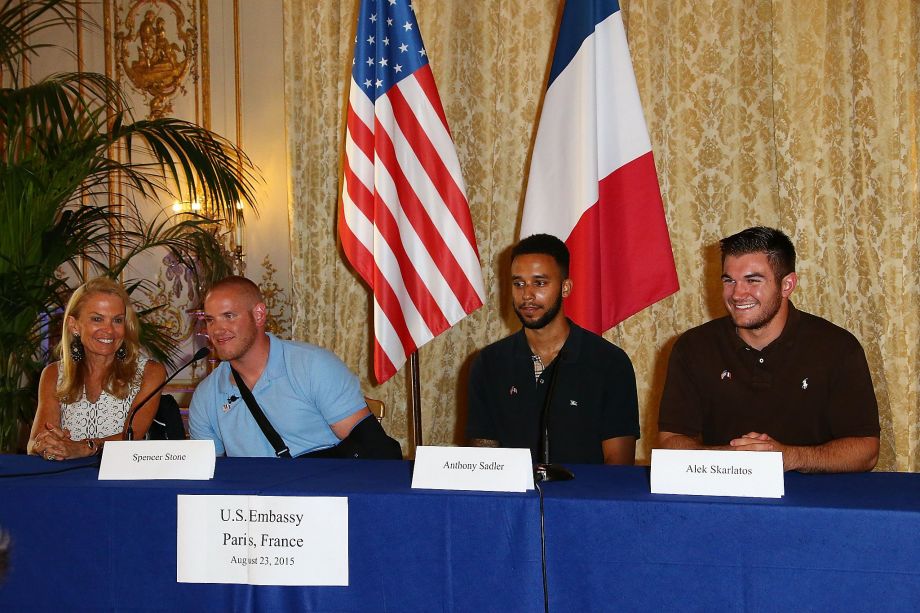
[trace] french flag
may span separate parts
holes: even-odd
[[[571,252],[572,293],[565,302],[565,314],[581,326],[599,334],[645,308],[677,291],[679,287],[654,161],[619,6],[618,0],[569,0],[565,5],[532,158],[521,229],[521,238],[543,232],[563,239]]]

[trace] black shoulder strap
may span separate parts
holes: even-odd
[[[290,451],[280,436],[267,418],[248,387],[243,380],[237,371],[231,365],[231,371],[236,383],[245,402],[250,411],[263,433],[274,449],[277,457],[286,458],[291,458]]]

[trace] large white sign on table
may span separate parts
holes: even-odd
[[[775,498],[784,496],[784,478],[782,454],[777,452],[686,450],[653,449],[651,463],[651,493]]]
[[[534,489],[533,466],[529,449],[476,447],[455,447],[419,446],[416,451],[412,483],[412,489],[445,489],[450,490],[523,492]]]
[[[178,495],[177,500],[177,581],[187,583],[206,583],[301,586],[347,586],[349,581],[348,562],[348,502],[346,497],[303,497],[224,495]]]
[[[160,479],[205,480],[213,479],[215,467],[215,449],[213,440],[142,440],[138,441],[109,441],[105,443],[98,476],[98,480],[137,480]]]

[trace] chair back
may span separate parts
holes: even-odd
[[[162,394],[157,413],[152,422],[147,434],[147,438],[151,440],[183,440],[187,438],[185,427],[178,403],[171,394]]]
[[[375,417],[380,421],[385,417],[385,403],[381,400],[375,399],[365,396],[365,400],[368,408]]]

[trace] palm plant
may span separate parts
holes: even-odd
[[[220,136],[191,123],[173,118],[134,120],[119,85],[101,74],[85,72],[57,74],[33,83],[23,82],[21,66],[42,49],[31,42],[35,34],[52,27],[73,26],[77,8],[72,0],[0,0],[0,70],[4,80],[0,89],[0,451],[14,447],[20,423],[30,421],[36,404],[37,375],[47,359],[48,322],[59,312],[73,288],[90,275],[124,276],[132,259],[154,248],[165,249],[200,275],[199,286],[230,271],[222,241],[221,222],[230,219],[242,222],[237,202],[253,202],[254,169],[245,154]],[[141,213],[142,202],[170,200],[174,198],[208,201],[210,214],[169,217],[163,211],[147,221]],[[176,348],[172,339],[148,321],[142,332],[142,342],[156,356],[167,361]],[[125,279],[130,292],[150,282]]]

